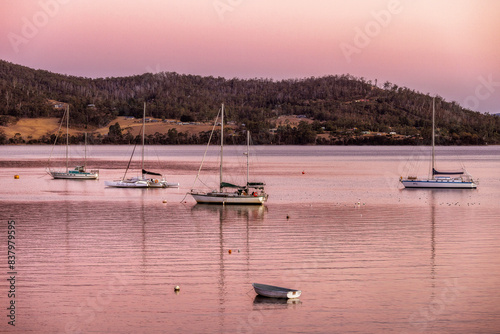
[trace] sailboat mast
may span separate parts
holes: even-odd
[[[247,129],[247,177],[246,184],[248,188],[249,182],[249,147],[250,137],[250,133]]]
[[[86,165],[87,149],[87,132],[85,132],[85,142],[84,157],[84,172],[86,169]]]
[[[144,102],[143,117],[142,136],[142,147],[141,172],[142,178],[144,178],[144,174],[142,174],[144,169],[144,153],[145,135],[145,120],[146,106],[146,102]]]
[[[68,173],[69,165],[68,161],[69,139],[69,104],[66,109],[66,122],[67,127],[66,144],[66,173]]]
[[[223,130],[224,132],[224,104],[222,104],[221,111],[221,141],[220,160],[220,191],[222,192],[223,172],[223,141],[224,135]]]
[[[431,172],[432,178],[434,178],[435,160],[435,100],[433,97],[432,121],[432,164],[432,168]]]

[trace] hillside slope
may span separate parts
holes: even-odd
[[[421,137],[426,144],[430,135],[432,97],[388,82],[381,85],[348,75],[275,81],[266,79],[230,79],[168,73],[146,74],[128,77],[92,79],[57,74],[0,61],[0,125],[9,125],[26,118],[52,117],[61,118],[62,110],[54,107],[50,100],[68,103],[71,109],[71,126],[91,132],[114,125],[118,116],[141,116],[144,101],[147,102],[148,115],[161,120],[165,119],[186,120],[190,122],[212,122],[221,103],[225,103],[229,119],[252,131],[258,144],[309,144],[368,143],[370,140],[350,140],[368,132],[385,133],[394,132],[408,139],[405,143],[418,144]],[[447,102],[438,96],[436,100],[439,141],[444,144],[500,144],[500,118],[464,109],[454,102]],[[279,126],[277,117],[285,115],[302,117],[315,121],[302,123],[301,128],[286,124]],[[195,143],[202,139],[192,137],[192,132],[184,132],[184,137],[174,141],[180,143]],[[5,131],[0,136],[0,141],[9,142],[10,134]],[[122,141],[109,138],[108,143]],[[102,142],[103,138],[96,138],[95,143]],[[374,136],[376,143],[385,144]],[[183,132],[179,127],[178,134]]]

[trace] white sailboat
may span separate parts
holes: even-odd
[[[468,172],[464,168],[460,171],[450,172],[445,172],[436,170],[435,165],[435,104],[433,98],[432,129],[432,146],[431,169],[431,177],[424,179],[420,179],[415,176],[409,176],[406,178],[400,177],[400,181],[404,186],[406,188],[435,188],[458,189],[473,189],[477,188],[477,183]]]
[[[65,170],[54,170],[49,167],[47,172],[55,179],[60,179],[83,180],[93,180],[98,179],[99,175],[99,170],[93,169],[89,172],[86,171],[86,155],[87,137],[87,133],[85,133],[85,157],[83,166],[77,166],[72,170],[69,169],[69,107],[68,105],[61,121],[61,126],[66,116],[66,166]],[[54,145],[55,146],[57,142],[57,136]],[[50,156],[49,158],[49,166],[50,164]]]
[[[105,181],[105,187],[124,188],[174,188],[179,187],[179,183],[170,183],[166,181],[164,177],[159,173],[148,171],[144,169],[144,156],[145,134],[145,121],[146,103],[144,103],[143,117],[142,136],[142,149],[141,172],[141,176],[126,178],[127,173],[130,165],[130,160],[128,166],[122,179],[118,180],[110,181]],[[135,150],[135,146],[131,158],[132,159]]]
[[[224,106],[222,103],[221,112],[221,132],[220,155],[219,178],[219,189],[209,192],[205,192],[192,189],[189,194],[200,204],[235,204],[246,205],[250,204],[255,205],[262,205],[267,201],[268,197],[264,190],[265,183],[261,182],[249,182],[249,148],[250,134],[247,130],[247,150],[246,154],[247,158],[247,167],[246,184],[242,186],[224,182],[223,175],[223,156],[224,120]],[[225,189],[233,189],[233,191],[228,191]]]

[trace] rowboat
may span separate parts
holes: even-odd
[[[301,294],[301,290],[297,290],[286,288],[269,285],[262,284],[256,283],[252,283],[253,288],[257,294],[262,296],[274,298],[298,298]]]

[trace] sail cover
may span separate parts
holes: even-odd
[[[465,173],[463,171],[453,172],[444,172],[438,171],[435,169],[433,169],[433,175],[461,175]]]
[[[241,186],[240,186],[233,184],[225,182],[222,182],[220,185],[221,188],[237,188],[242,189],[245,187]]]
[[[142,172],[143,175],[148,174],[148,175],[152,175],[161,176],[161,174],[159,173],[151,172],[143,169]]]
[[[263,182],[248,182],[248,187],[253,188],[260,189],[264,189],[265,183]]]
[[[241,186],[226,182],[222,182],[221,184],[221,188],[235,188],[242,189],[249,188],[264,189],[265,183],[261,182],[249,182],[245,188],[245,186]]]

